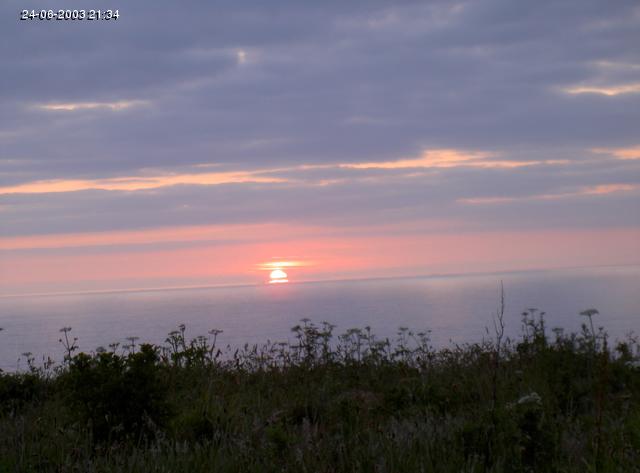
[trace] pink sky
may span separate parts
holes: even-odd
[[[1,280],[2,294],[166,287],[189,285],[260,284],[268,281],[268,272],[261,265],[274,261],[295,261],[294,267],[286,268],[291,282],[330,279],[504,271],[600,265],[640,263],[640,230],[627,229],[506,232],[452,233],[434,233],[426,235],[409,231],[403,234],[389,231],[389,226],[366,230],[372,234],[353,234],[335,229],[271,224],[152,229],[134,232],[117,232],[0,239],[0,249],[5,250]]]

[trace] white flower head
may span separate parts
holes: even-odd
[[[518,405],[529,404],[542,405],[542,399],[540,395],[535,392],[528,393],[530,394],[525,395],[518,399],[517,404]]]

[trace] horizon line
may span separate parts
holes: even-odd
[[[476,276],[509,275],[524,273],[537,273],[551,271],[564,271],[584,269],[640,267],[636,262],[628,264],[613,264],[578,266],[572,266],[552,268],[540,268],[513,270],[477,271],[458,273],[438,273],[391,276],[363,277],[327,279],[317,279],[290,281],[286,285],[317,284],[339,282],[361,282],[381,280],[424,279],[450,278]],[[262,283],[211,284],[176,286],[163,286],[153,287],[96,289],[72,291],[38,292],[11,294],[0,294],[0,299],[6,299],[30,297],[48,297],[82,295],[95,295],[127,293],[173,291],[207,289],[216,289],[273,286],[267,282]]]

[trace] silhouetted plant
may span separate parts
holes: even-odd
[[[335,337],[333,324],[316,324],[305,318],[293,330],[293,341],[218,348],[217,330],[187,340],[184,324],[170,334],[162,348],[131,342],[96,350],[94,354],[75,353],[49,378],[40,370],[0,376],[0,470],[19,471],[417,471],[530,472],[632,471],[640,461],[640,354],[637,340],[630,337],[610,351],[606,332],[587,327],[577,335],[553,329],[555,340],[547,340],[544,313],[532,307],[523,312],[523,336],[513,341],[503,335],[505,306],[503,298],[495,315],[494,340],[432,349],[428,332],[400,328],[397,340],[377,339],[369,327],[350,329]]]
[[[596,334],[593,323],[592,317],[595,315],[599,314],[599,311],[593,308],[590,308],[580,312],[580,315],[588,318],[589,322],[591,337],[592,335],[594,349],[596,349],[597,348],[596,343]]]
[[[65,350],[64,360],[68,362],[72,358],[73,354],[78,348],[77,337],[70,339],[68,334],[73,329],[70,327],[64,327],[59,330],[59,332],[63,333],[63,337],[58,340],[63,346]]]
[[[130,343],[126,345],[123,347],[130,353],[135,353],[136,349],[136,343],[139,338],[138,336],[131,336],[126,338],[126,340]]]
[[[99,442],[109,439],[132,435],[136,437],[142,434],[147,435],[152,433],[156,427],[163,425],[169,413],[167,398],[167,386],[162,371],[156,349],[152,345],[142,344],[138,352],[122,356],[112,352],[103,352],[92,355],[80,353],[69,360],[68,370],[63,379],[68,387],[74,410],[83,422],[88,424],[94,439]]]

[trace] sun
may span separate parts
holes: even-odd
[[[284,270],[277,268],[279,269],[274,269],[270,274],[270,279],[269,283],[271,284],[276,283],[287,283],[288,281],[287,276],[288,278],[287,273],[283,271]]]
[[[284,283],[289,283],[290,281],[288,272],[290,269],[295,273],[297,268],[308,266],[312,263],[308,261],[288,259],[277,257],[272,257],[270,261],[256,264],[257,271],[268,271],[269,277],[266,282],[269,284]],[[296,279],[297,274],[293,276]]]

